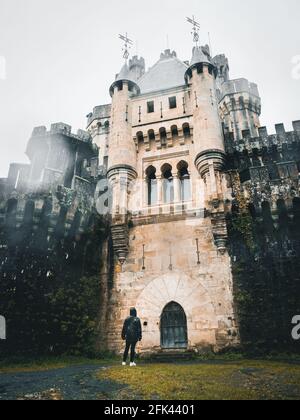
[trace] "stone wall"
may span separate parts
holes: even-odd
[[[232,262],[235,299],[239,322],[241,341],[245,348],[255,354],[265,351],[287,351],[300,352],[299,342],[293,341],[291,335],[293,317],[300,313],[300,279],[299,275],[300,247],[300,228],[299,219],[300,203],[299,186],[300,152],[300,129],[299,122],[293,122],[294,131],[286,133],[282,124],[276,125],[276,135],[269,135],[264,127],[260,129],[260,137],[252,139],[246,131],[244,140],[236,143],[227,137],[228,180],[233,190],[232,210],[228,215],[229,246]]]
[[[200,217],[176,219],[168,215],[164,218],[154,217],[153,220],[135,218],[130,233],[130,249],[127,261],[123,267],[116,265],[116,269],[107,320],[109,349],[118,352],[122,349],[123,344],[120,335],[124,319],[128,316],[130,307],[135,306],[143,323],[143,340],[139,347],[140,352],[154,352],[161,349],[160,325],[161,316],[166,305],[173,301],[181,305],[187,315],[188,329],[188,346],[190,350],[218,350],[225,347],[236,345],[238,341],[235,318],[233,313],[231,269],[229,256],[219,254],[215,246],[212,234],[211,223],[209,218]],[[196,249],[200,250],[199,256]]]
[[[55,194],[37,195],[30,194],[24,195],[14,193],[12,198],[0,201],[0,312],[7,320],[7,341],[1,341],[0,355],[43,355],[68,353],[73,354],[94,354],[103,349],[98,340],[101,333],[100,313],[104,299],[102,289],[101,273],[106,264],[106,260],[102,261],[102,247],[107,235],[107,225],[103,219],[99,219],[87,202],[81,201],[72,190],[65,193],[61,188]]]

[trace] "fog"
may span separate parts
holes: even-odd
[[[192,0],[186,2],[175,0],[153,1],[135,0],[105,2],[98,0],[0,0],[0,139],[1,143],[0,166],[0,177],[6,177],[9,162],[26,162],[25,149],[33,127],[62,121],[72,125],[74,132],[86,126],[86,116],[94,106],[109,102],[108,88],[122,65],[122,47],[117,34],[126,32],[136,42],[130,53],[138,53],[145,58],[147,67],[152,66],[158,59],[161,52],[168,46],[176,51],[181,60],[191,59],[192,42],[191,29],[184,19],[189,15],[195,15],[201,24],[201,43],[206,45],[210,31],[213,54],[224,53],[229,57],[231,78],[245,77],[259,85],[263,105],[261,122],[274,132],[273,124],[284,122],[287,129],[291,129],[291,121],[300,119],[298,100],[300,96],[300,32],[299,28],[300,14],[300,4],[298,0],[272,0],[244,2],[236,0],[214,0],[207,2]]]

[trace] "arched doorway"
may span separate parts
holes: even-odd
[[[187,321],[186,315],[183,308],[179,304],[175,302],[171,302],[165,307],[161,316],[161,347],[164,349],[186,349],[188,346]]]

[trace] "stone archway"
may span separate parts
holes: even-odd
[[[181,272],[171,272],[155,279],[150,282],[137,299],[136,306],[138,313],[144,324],[144,336],[142,344],[143,349],[148,350],[161,348],[161,315],[165,307],[171,302],[175,302],[182,307],[186,315],[188,335],[188,347],[193,346],[205,339],[202,334],[205,332],[210,332],[214,334],[218,327],[218,322],[212,302],[208,292],[200,281],[195,280]]]

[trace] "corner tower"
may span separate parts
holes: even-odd
[[[193,49],[193,54],[191,62],[185,76],[186,81],[190,86],[192,102],[194,134],[195,164],[198,171],[205,184],[206,192],[205,190],[206,207],[210,210],[211,214],[214,234],[216,244],[220,252],[226,252],[226,247],[227,233],[225,219],[224,207],[223,172],[225,165],[225,153],[224,138],[218,108],[218,103],[216,85],[217,69],[210,55],[209,46],[202,47],[196,46]]]
[[[195,149],[199,152],[194,160],[201,177],[205,178],[208,172],[211,176],[210,169],[211,165],[218,171],[222,169],[225,159],[225,154],[224,139],[218,109],[218,104],[216,92],[216,68],[211,59],[208,47],[197,47],[193,48],[193,55],[190,66],[186,73],[186,81],[191,87],[192,102],[194,125],[194,137]]]
[[[126,62],[110,88],[110,93],[112,97],[111,124],[109,143],[108,179],[111,186],[112,196],[112,232],[113,246],[121,264],[125,262],[128,249],[128,199],[130,183],[134,181],[137,177],[137,153],[135,144],[132,135],[132,108],[131,97],[139,93],[139,88],[135,80],[134,74],[130,70]]]

